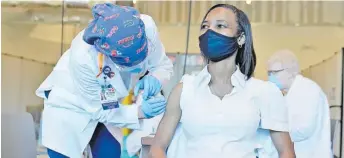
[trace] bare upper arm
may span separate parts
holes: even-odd
[[[176,86],[175,86],[170,95],[168,99],[166,110],[162,119],[158,127],[158,129],[154,139],[153,145],[158,146],[166,150],[170,143],[181,117],[180,100],[183,85],[181,83]]]
[[[293,158],[295,157],[294,148],[293,144],[291,140],[288,132],[283,132],[270,130],[270,132],[271,138],[278,152],[280,157],[283,158]]]

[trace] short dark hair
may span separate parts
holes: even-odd
[[[243,32],[245,36],[245,42],[242,47],[239,48],[238,51],[235,61],[236,64],[240,66],[240,71],[247,76],[247,79],[251,78],[254,72],[256,65],[256,56],[253,45],[253,41],[251,25],[249,19],[245,13],[241,10],[232,5],[226,4],[217,4],[210,8],[204,17],[202,23],[210,12],[211,11],[216,8],[220,7],[229,9],[233,11],[236,16],[236,20],[238,24],[238,29],[236,37],[241,36],[239,35]]]

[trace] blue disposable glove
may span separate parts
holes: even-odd
[[[164,112],[166,108],[167,101],[166,101],[165,97],[161,96],[156,96],[158,97],[153,97],[147,100],[143,100],[142,102],[141,109],[146,118],[151,118],[160,114]]]
[[[160,92],[162,87],[162,86],[159,80],[153,76],[149,75],[147,75],[139,81],[138,82],[135,87],[134,90],[134,95],[137,96],[140,90],[143,90],[143,96],[142,94],[143,100],[147,100],[150,97],[154,96]]]

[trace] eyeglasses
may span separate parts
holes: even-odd
[[[282,69],[280,70],[270,70],[268,71],[268,75],[274,75],[285,70],[286,69]]]

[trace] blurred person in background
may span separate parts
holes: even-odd
[[[167,57],[163,46],[159,38],[158,31],[154,21],[150,16],[142,15],[134,8],[109,4],[96,4],[92,9],[93,19],[86,28],[77,35],[72,42],[70,47],[61,57],[53,71],[41,85],[36,92],[39,97],[44,98],[44,108],[42,122],[42,144],[48,148],[48,154],[50,158],[80,158],[88,143],[92,151],[92,158],[120,158],[122,141],[120,128],[124,127],[132,129],[140,129],[139,119],[151,118],[165,112],[166,102],[164,96],[154,96],[161,91],[163,81],[169,79],[172,74],[172,63]],[[133,88],[136,96],[142,89],[142,103],[137,106],[121,106],[121,99],[127,96]],[[112,135],[107,128],[117,127],[117,134]],[[142,80],[138,81],[148,70],[150,72]]]
[[[283,111],[288,115],[289,133],[294,145],[295,153],[297,158],[332,158],[333,156],[331,148],[330,131],[330,125],[329,106],[327,98],[321,88],[313,81],[301,75],[298,61],[295,55],[290,50],[280,50],[271,56],[268,62],[268,74],[269,80],[277,86],[283,93],[285,97],[287,107],[287,111]],[[258,149],[258,154],[260,158],[276,158],[276,151],[266,131],[265,132],[265,136],[262,140],[261,149]],[[263,150],[260,153],[259,150]]]
[[[199,44],[202,55],[209,60],[209,64],[197,75],[185,75],[180,83],[174,88],[169,97],[166,111],[159,125],[150,153],[150,158],[221,158],[225,157],[242,158],[256,158],[255,149],[258,135],[257,129],[266,129],[270,131],[272,138],[281,158],[293,158],[294,154],[293,147],[288,133],[287,116],[279,111],[285,108],[283,96],[279,89],[271,83],[259,80],[252,77],[256,63],[256,58],[253,46],[251,26],[247,15],[242,11],[231,5],[225,4],[218,4],[209,9],[202,22],[201,27],[201,34],[199,38]]]

